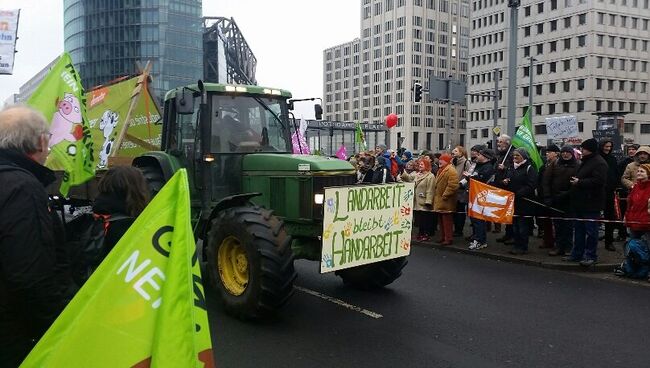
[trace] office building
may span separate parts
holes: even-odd
[[[64,49],[69,52],[81,76],[83,85],[87,89],[106,83],[123,76],[138,73],[138,62],[143,68],[147,61],[153,62],[151,75],[153,79],[152,87],[155,95],[161,99],[166,91],[180,85],[194,83],[202,77],[202,0],[142,0],[138,1],[116,0],[64,0]]]
[[[578,144],[583,140],[592,137],[592,130],[597,129],[595,113],[627,112],[620,127],[626,143],[650,143],[649,74],[650,11],[648,0],[523,0],[519,9],[516,117],[518,124],[529,103],[529,93],[533,96],[532,120],[537,141],[546,146],[548,137],[544,118],[569,115],[575,116],[578,122],[579,137],[569,139],[567,143]],[[472,0],[470,61],[468,83],[469,91],[473,93],[491,93],[494,88],[493,71],[498,70],[499,84],[498,125],[504,130],[506,126],[507,107],[509,24],[509,9],[505,0]],[[493,100],[475,96],[468,98],[468,123],[469,145],[486,142],[492,138],[493,116]],[[531,73],[533,81],[531,89],[530,78]]]
[[[326,49],[323,54],[324,119],[334,121],[358,121],[370,124],[383,124],[386,116],[391,113],[397,113],[400,123],[390,131],[389,145],[393,148],[400,146],[417,151],[425,149],[442,150],[450,144],[465,144],[466,123],[465,106],[456,105],[452,108],[451,137],[445,137],[447,103],[429,102],[425,93],[421,102],[413,102],[413,83],[421,83],[425,86],[430,75],[442,78],[451,77],[458,80],[466,80],[469,50],[469,22],[470,0],[361,0],[360,37],[349,42]],[[382,142],[371,141],[367,142],[372,146]]]

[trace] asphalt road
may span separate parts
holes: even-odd
[[[207,293],[216,363],[219,368],[308,367],[472,367],[650,367],[650,287],[553,270],[548,270],[425,248],[415,247],[401,278],[387,288],[378,292],[361,292],[345,288],[334,274],[320,275],[316,263],[299,261],[295,264],[299,274],[296,285],[300,288],[276,318],[262,323],[244,323],[227,316],[219,306],[212,293]],[[331,297],[347,303],[348,307],[332,302]]]

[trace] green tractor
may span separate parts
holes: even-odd
[[[321,236],[323,232],[323,195],[325,187],[354,185],[356,181],[355,170],[348,162],[327,157],[292,154],[291,134],[296,119],[290,119],[291,95],[288,91],[256,86],[205,84],[199,81],[196,85],[176,88],[165,95],[161,151],[149,152],[134,159],[133,165],[142,169],[154,195],[178,169],[187,168],[190,182],[194,233],[207,266],[210,283],[219,293],[227,312],[244,319],[263,317],[283,305],[292,296],[295,277],[294,258],[321,261]],[[385,286],[400,276],[407,259],[403,257],[336,271],[346,284],[365,289]]]

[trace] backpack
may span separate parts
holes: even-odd
[[[71,269],[74,280],[81,286],[85,282],[108,254],[108,250],[104,244],[105,237],[110,227],[111,223],[119,220],[132,219],[132,217],[126,215],[118,214],[110,216],[93,214],[84,214],[66,224],[67,246],[71,263]]]
[[[623,273],[623,276],[638,279],[647,279],[650,272],[650,250],[647,243],[644,239],[636,239],[632,238],[626,245],[625,254],[625,259],[621,264],[620,268]]]

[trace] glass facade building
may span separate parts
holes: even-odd
[[[165,92],[180,85],[194,83],[202,77],[203,70],[202,35],[202,0],[64,0],[64,48],[70,55],[81,76],[84,87],[88,89],[101,84],[105,84],[117,78],[138,72],[137,62],[144,66],[148,60],[153,64],[151,74],[153,79],[152,88],[156,96],[162,98]]]

